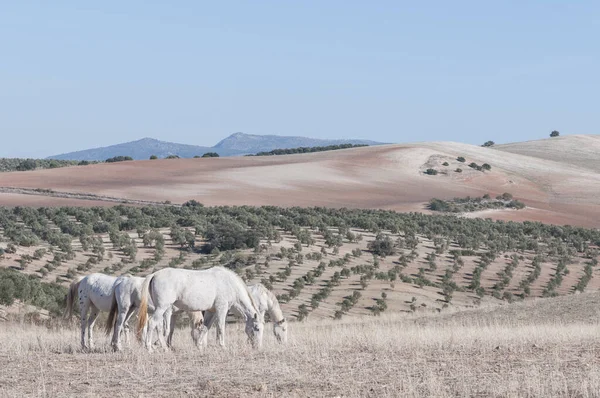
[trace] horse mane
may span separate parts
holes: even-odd
[[[246,284],[241,278],[241,277],[231,270],[224,267],[218,266],[216,266],[212,268],[214,268],[219,269],[228,273],[229,273],[244,290],[246,292],[251,304],[253,307],[256,313],[260,313],[259,308],[259,307],[255,301],[253,296],[251,292]]]
[[[269,290],[263,285],[259,283],[261,287],[266,293],[270,300],[271,300],[272,304],[271,308],[268,309],[274,321],[280,323],[285,320],[285,318],[282,311],[278,300],[275,294]]]
[[[259,312],[259,307],[256,303],[254,299],[253,295],[245,283],[243,283],[245,289],[250,299],[251,303],[255,309],[258,314]]]

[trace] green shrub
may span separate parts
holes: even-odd
[[[248,155],[251,156],[266,156],[283,155],[303,153],[308,153],[335,150],[353,148],[364,147],[369,145],[363,144],[342,144],[338,145],[321,146],[309,147],[288,148],[284,149],[277,149],[267,152],[260,152],[254,155]]]
[[[13,270],[4,268],[0,268],[0,304],[7,305],[12,305],[16,299],[28,304],[48,310],[51,314],[56,315],[62,314],[64,299],[67,292],[66,288],[55,283],[45,283],[33,276],[28,276]]]
[[[393,255],[396,251],[394,243],[392,239],[388,235],[382,234],[378,234],[374,240],[368,243],[367,247],[373,254],[378,256],[385,257],[389,255]]]
[[[132,161],[133,159],[132,157],[128,156],[114,156],[116,157],[112,157],[105,160],[106,163],[120,162],[125,161]]]

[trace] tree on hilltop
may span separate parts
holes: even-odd
[[[133,159],[132,157],[128,156],[114,156],[116,157],[109,158],[104,161],[107,163],[119,162],[124,161],[132,161]]]
[[[550,133],[550,137],[558,137],[560,135],[559,131],[555,130]]]
[[[203,153],[202,158],[204,158],[219,157],[219,154],[215,152],[208,152],[204,154]]]

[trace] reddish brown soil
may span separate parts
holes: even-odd
[[[85,193],[135,200],[181,203],[193,198],[207,205],[252,205],[317,206],[391,209],[401,211],[424,211],[426,203],[433,197],[444,199],[508,192],[526,203],[528,209],[487,212],[472,215],[505,220],[528,220],[593,227],[600,227],[600,172],[595,168],[585,169],[577,160],[575,149],[566,155],[564,148],[578,147],[566,137],[556,141],[546,140],[540,141],[545,159],[535,156],[534,144],[527,142],[527,155],[520,154],[518,144],[511,144],[511,153],[502,148],[493,149],[449,142],[379,146],[309,154],[266,157],[249,157],[139,161],[0,174],[0,187],[41,188],[64,192]],[[0,205],[56,206],[65,205],[86,206],[111,205],[115,202],[14,194],[0,194]],[[491,172],[478,172],[468,167],[469,162],[488,163],[492,166]],[[561,154],[560,161],[547,160],[553,148]],[[423,173],[429,167],[441,173],[433,177]],[[466,163],[456,162],[456,156],[465,156]],[[600,151],[600,140],[586,141],[588,147],[597,141]],[[461,167],[462,173],[454,172]]]

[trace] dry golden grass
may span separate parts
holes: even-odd
[[[226,332],[227,348],[217,348],[212,330],[208,349],[202,352],[193,348],[187,330],[178,330],[174,352],[147,354],[135,341],[125,353],[115,354],[108,351],[108,340],[96,333],[98,349],[92,353],[81,352],[78,347],[78,331],[74,329],[50,330],[34,325],[0,324],[0,359],[4,365],[0,370],[0,396],[244,396],[378,396],[444,397],[457,396],[539,397],[594,397],[600,395],[600,345],[596,317],[571,321],[569,310],[574,307],[585,313],[585,303],[597,302],[594,295],[588,294],[529,303],[508,305],[496,310],[470,310],[451,315],[435,315],[424,317],[409,315],[355,318],[336,321],[323,320],[291,324],[289,345],[277,345],[271,333],[265,334],[265,347],[260,351],[253,351],[246,342],[241,325],[228,325]],[[527,314],[554,310],[546,322],[540,317],[528,319]],[[505,315],[511,311],[521,314],[524,320],[510,321]],[[563,322],[556,322],[564,310]]]

